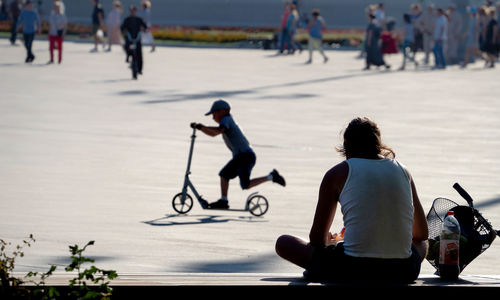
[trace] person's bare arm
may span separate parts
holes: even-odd
[[[312,227],[309,236],[310,244],[316,246],[316,245],[323,246],[330,243],[331,235],[329,231],[333,221],[339,199],[340,193],[347,177],[348,170],[348,166],[346,162],[343,162],[330,169],[325,175],[320,186],[319,196],[314,218]]]
[[[212,127],[206,126],[200,123],[191,123],[191,127],[195,128],[201,131],[207,135],[208,135],[213,137],[218,135],[224,133],[225,129],[223,126],[216,127]]]
[[[414,212],[414,218],[412,231],[413,241],[423,241],[428,240],[428,226],[425,214],[422,206],[419,199],[413,179],[410,176],[413,200]]]

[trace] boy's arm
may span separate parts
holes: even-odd
[[[203,124],[199,123],[191,123],[191,127],[195,128],[212,137],[216,136],[225,132],[225,127],[221,126],[217,127],[212,127],[204,126]]]

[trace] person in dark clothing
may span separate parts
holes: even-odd
[[[129,62],[129,58],[132,54],[130,50],[131,44],[136,40],[137,53],[138,73],[142,75],[143,62],[142,51],[142,46],[140,37],[138,35],[144,30],[148,28],[146,24],[143,19],[137,16],[137,8],[133,4],[130,8],[130,15],[124,21],[121,27],[121,30],[124,36],[125,42],[124,48],[126,53],[127,57],[126,61]]]
[[[98,43],[102,43],[104,49],[105,45],[104,40],[102,35],[104,24],[104,11],[101,4],[99,0],[92,0],[93,4],[93,9],[91,18],[92,20],[92,34],[94,37],[94,48],[90,51],[93,52],[97,52],[98,50]]]
[[[10,17],[12,23],[11,28],[11,34],[10,41],[12,45],[14,45],[16,41],[17,37],[17,24],[19,16],[20,16],[21,10],[20,5],[21,7],[20,0],[14,0],[10,3],[9,7],[9,11]]]

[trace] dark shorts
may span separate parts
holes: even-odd
[[[311,279],[341,281],[357,280],[382,281],[412,282],[417,279],[420,272],[422,260],[416,249],[412,245],[412,255],[406,259],[391,259],[354,257],[344,254],[343,242],[336,245],[332,245],[325,247],[318,247],[314,249],[311,265],[306,270],[308,275]]]
[[[239,154],[226,164],[223,169],[219,172],[219,176],[220,176],[228,180],[232,179],[238,176],[240,180],[240,184],[243,189],[247,189],[250,183],[250,175],[256,161],[256,155],[252,152],[248,152]]]

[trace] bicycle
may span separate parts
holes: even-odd
[[[137,80],[137,74],[139,73],[138,58],[138,48],[141,47],[137,44],[141,41],[141,32],[139,32],[134,40],[129,32],[127,32],[128,46],[128,52],[130,52],[126,55],[130,55],[132,58],[130,65],[130,67],[132,71],[132,76],[134,80]]]

